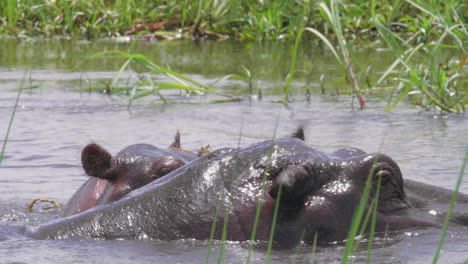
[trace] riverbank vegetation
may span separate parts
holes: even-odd
[[[0,34],[18,37],[49,36],[61,35],[71,39],[105,37],[127,37],[131,39],[173,39],[214,40],[235,39],[247,41],[291,41],[296,43],[291,51],[290,71],[285,80],[283,102],[288,102],[292,77],[299,71],[305,71],[296,67],[296,58],[299,44],[308,40],[324,44],[335,56],[351,94],[357,97],[361,109],[366,107],[365,97],[379,90],[388,94],[388,111],[404,99],[425,109],[435,109],[448,112],[461,113],[468,107],[468,67],[467,28],[468,6],[464,1],[450,0],[343,1],[276,0],[266,1],[250,0],[246,1],[210,0],[189,1],[107,0],[84,1],[78,0],[8,0],[0,2]],[[375,72],[360,59],[355,50],[363,46],[389,49],[394,53],[395,61],[383,72]],[[172,85],[158,85],[159,89],[169,88],[187,90],[177,81]],[[249,69],[244,69],[249,80]],[[209,93],[220,93],[210,89]],[[148,79],[141,82],[148,85]],[[133,94],[131,100],[137,99]],[[203,89],[203,85],[195,84]]]
[[[176,1],[150,0],[94,0],[90,1],[76,0],[7,0],[0,3],[0,28],[2,34],[21,36],[22,35],[62,35],[94,37],[130,35],[143,30],[154,32],[162,37],[167,33],[167,37],[174,36],[200,38],[232,38],[258,40],[294,39],[302,26],[315,28],[325,34],[332,33],[331,23],[323,15],[322,4],[328,5],[330,1],[296,0],[292,1],[280,0],[261,1],[257,0],[202,0],[194,1],[180,0]],[[433,33],[443,34],[446,28],[437,26],[441,24],[466,22],[468,11],[467,4],[459,0],[438,1],[403,0],[395,1],[340,1],[340,16],[342,20],[343,32],[355,40],[377,35],[374,17],[378,14],[382,15],[381,22],[393,30],[402,33],[422,33],[417,39],[421,41],[430,41]]]

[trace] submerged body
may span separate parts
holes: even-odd
[[[385,154],[368,154],[360,150],[351,148],[342,149],[328,155],[306,145],[303,141],[294,138],[262,142],[239,150],[223,149],[212,152],[130,193],[120,200],[76,215],[28,230],[29,235],[39,239],[82,237],[113,239],[126,239],[149,238],[167,240],[187,238],[204,239],[210,238],[212,226],[215,226],[214,239],[222,238],[223,224],[227,223],[226,240],[268,240],[272,229],[275,204],[279,199],[278,214],[276,220],[274,241],[281,247],[294,246],[299,240],[312,241],[317,233],[320,242],[335,241],[345,239],[355,210],[369,174],[373,183],[369,200],[376,196],[376,183],[381,179],[376,231],[399,230],[438,225],[438,217],[432,217],[425,211],[426,201],[421,199],[425,194],[421,190],[414,196],[407,196],[400,170],[395,162]],[[258,225],[254,227],[256,211],[258,202],[261,208]],[[447,194],[434,186],[430,192],[434,196]],[[459,195],[459,203],[468,203],[466,195]],[[459,223],[467,225],[461,216]]]

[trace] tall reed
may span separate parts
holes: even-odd
[[[344,71],[351,81],[353,95],[357,95],[361,109],[365,109],[366,105],[362,92],[353,67],[353,63],[354,63],[364,70],[362,63],[355,53],[352,45],[345,38],[342,25],[342,19],[340,15],[340,7],[339,9],[340,2],[335,0],[329,0],[329,6],[324,2],[320,3],[318,8],[320,13],[323,18],[333,31],[337,40],[338,46],[338,51],[323,33],[313,28],[309,27],[304,29],[312,33],[321,39],[332,52],[340,65],[342,66]]]

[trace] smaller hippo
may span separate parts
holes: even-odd
[[[89,144],[82,150],[81,159],[83,168],[88,176],[92,176],[78,189],[65,206],[62,213],[64,217],[79,213],[101,204],[106,204],[117,200],[130,192],[143,186],[175,170],[198,157],[198,155],[180,148],[180,133],[177,131],[174,142],[170,145],[169,149],[163,149],[147,144],[137,144],[126,147],[114,156],[97,144]]]

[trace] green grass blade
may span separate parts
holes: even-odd
[[[333,54],[340,64],[343,64],[342,60],[334,47],[326,37],[320,32],[313,28],[308,27],[304,29],[312,33],[321,39],[327,46]]]
[[[269,239],[268,246],[267,250],[265,263],[269,263],[270,261],[271,254],[274,238],[275,228],[278,214],[280,201],[281,200],[282,186],[283,185],[280,185],[278,190],[277,197],[275,203],[274,213],[273,217],[272,226],[270,231],[270,235]]]
[[[16,99],[10,119],[8,125],[5,137],[3,142],[2,147],[0,154],[0,166],[3,159],[6,148],[7,143],[8,141],[9,133],[10,133],[13,122],[17,108],[22,91],[22,87],[23,87],[26,76],[26,72],[21,83],[20,89],[18,91]]]
[[[332,20],[332,13],[328,7],[325,2],[321,2],[318,7],[318,9],[321,15],[330,26],[333,26],[334,24],[334,22]]]
[[[316,233],[315,232],[313,243],[311,257],[309,261],[310,264],[313,264],[315,259],[315,255],[317,243],[318,234]]]
[[[362,220],[360,224],[361,228],[359,232],[358,231],[359,237],[361,237],[362,238],[368,223],[371,218],[372,210],[368,209],[365,215],[365,217],[363,221]],[[362,239],[358,239],[354,244],[353,248],[351,252],[354,254],[356,253],[359,247],[360,243]],[[374,199],[372,199],[372,201],[369,207],[369,208],[373,208],[375,206],[376,200]]]
[[[8,25],[12,30],[15,26],[17,25],[15,25],[18,18],[15,11],[16,11],[17,7],[17,0],[7,0],[6,7],[7,5],[7,17]]]
[[[447,214],[445,218],[444,224],[442,228],[441,235],[435,254],[433,260],[433,264],[437,263],[440,256],[440,252],[442,248],[447,231],[448,227],[454,207],[455,206],[461,184],[465,173],[465,169],[468,162],[468,148],[466,148],[463,163],[456,184],[451,200]]]
[[[296,37],[295,43],[292,52],[292,56],[289,74],[284,88],[283,99],[284,102],[287,103],[289,95],[289,91],[292,80],[295,72],[296,62],[297,55],[300,41],[302,37],[303,31],[304,30],[300,30]]]
[[[291,261],[291,264],[296,264],[297,260],[296,261],[298,254],[298,253],[301,247],[300,246],[296,246],[296,248],[294,252],[293,257]],[[304,231],[302,231],[300,236],[299,238],[300,244],[304,239],[305,233],[305,229]]]
[[[98,59],[103,57],[108,58],[124,58],[128,59],[129,58],[129,54],[126,53],[121,51],[107,51],[103,52],[99,52],[91,55],[84,59],[72,68],[72,71],[76,71],[79,68],[84,64],[90,60],[94,59]]]
[[[115,87],[116,87],[117,83],[120,79],[120,77],[125,70],[128,66],[131,63],[132,59],[128,59],[120,68],[119,70],[112,80],[109,86],[111,93]]]
[[[230,210],[231,206],[231,199],[228,199],[228,202],[224,218],[223,229],[221,239],[221,243],[220,250],[219,250],[217,263],[224,263],[225,257],[226,244],[227,236],[227,229],[229,221]],[[232,189],[233,183],[231,183],[230,191],[232,191]],[[237,166],[235,162],[233,166]]]
[[[13,91],[28,90],[32,90],[36,89],[40,87],[40,85],[32,85],[34,86],[30,86],[22,88],[18,88],[9,90],[9,91]]]
[[[377,189],[375,198],[374,198],[376,202],[374,206],[373,208],[372,206],[372,214],[371,227],[369,232],[368,245],[366,260],[366,264],[370,263],[372,247],[373,245],[374,238],[377,219],[377,211],[379,198],[380,194],[381,180],[382,178],[380,174],[379,176],[377,185]]]
[[[407,84],[405,89],[399,93],[397,99],[391,105],[390,101],[392,98],[390,97],[388,102],[387,105],[386,110],[387,112],[393,109],[411,90],[412,88],[411,82],[408,80],[403,79],[399,79],[400,82],[405,82],[409,83]]]
[[[391,65],[382,75],[377,81],[374,85],[373,88],[374,88],[382,83],[381,82],[387,78],[395,69],[400,63],[406,65],[407,65],[406,60],[401,60],[403,59],[399,56],[397,56],[397,58]],[[413,48],[407,49],[409,50],[405,51],[407,60],[411,59],[414,54],[420,49],[424,47],[424,43],[423,45],[422,43],[417,46]]]
[[[207,264],[209,263],[209,259],[211,255],[211,251],[214,239],[214,235],[216,230],[216,225],[218,220],[220,209],[224,199],[224,197],[220,196],[218,202],[216,209],[211,231],[210,236],[208,248],[208,252],[206,257],[205,262]],[[226,211],[225,220],[223,227],[222,242],[222,249],[220,249],[220,253],[218,257],[218,264],[222,259],[223,261],[224,251],[224,244],[226,239],[228,219],[230,210],[230,203],[231,201],[229,199],[229,205]],[[239,136],[237,150],[239,150],[241,145],[242,136],[243,134],[244,121],[242,118],[241,127],[239,132]],[[233,166],[237,166],[237,162],[238,158],[237,153],[234,158],[234,162]],[[232,182],[230,187],[230,191],[234,190],[233,189],[233,183],[235,182]]]
[[[359,203],[354,213],[352,220],[351,226],[348,233],[347,241],[344,252],[342,260],[342,264],[348,263],[348,259],[349,259],[355,242],[355,238],[358,232],[359,226],[361,225],[361,221],[364,214],[369,195],[372,187],[372,177],[374,173],[374,165],[371,170],[366,181],[364,190],[363,190],[361,198]],[[377,161],[378,157],[376,157],[374,161],[375,162]]]
[[[414,6],[418,9],[431,16],[432,16],[436,17],[437,15],[438,14],[434,14],[432,10],[428,10],[431,8],[429,6],[422,2],[418,1],[418,3],[415,2],[417,1],[405,0],[409,3]]]
[[[266,183],[268,176],[269,171],[271,164],[274,148],[277,130],[279,125],[280,115],[281,111],[277,117],[271,145],[269,149],[268,157],[266,167],[262,177],[262,181],[261,192],[259,196],[259,200],[257,204],[256,212],[253,227],[248,250],[248,255],[246,260],[246,264],[249,264],[251,261],[252,252],[256,237],[256,231],[258,226],[263,199],[263,196],[266,190]]]

